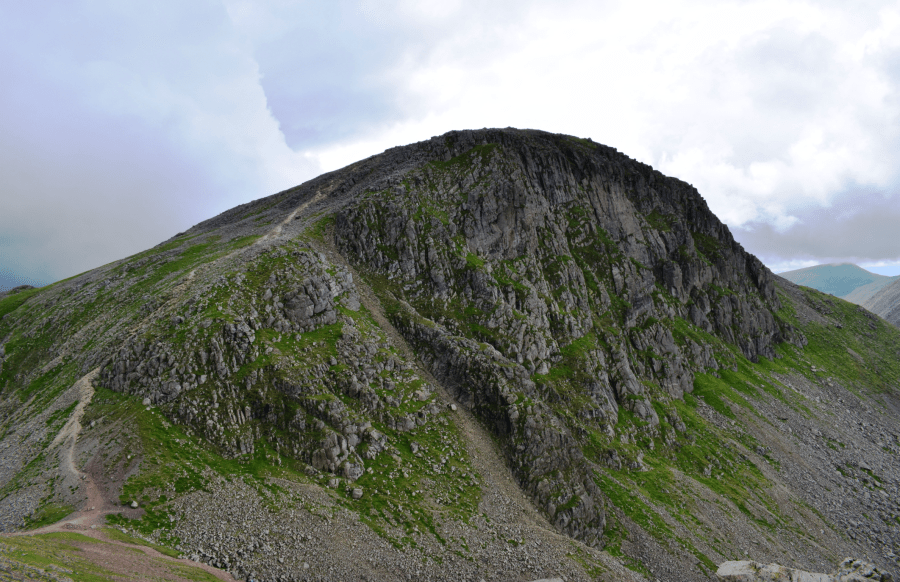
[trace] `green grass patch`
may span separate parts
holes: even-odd
[[[716,261],[722,258],[721,250],[722,246],[719,240],[712,236],[698,232],[691,232],[695,246],[702,257],[711,261]]]
[[[744,405],[748,405],[744,399],[737,396],[735,392],[726,383],[715,377],[709,374],[696,374],[694,382],[694,395],[700,397],[712,408],[721,414],[729,418],[734,419],[735,415],[723,398],[734,401],[740,398]]]
[[[339,488],[339,496],[349,508],[357,512],[370,527],[398,547],[409,545],[415,532],[432,534],[442,545],[447,542],[438,534],[436,520],[456,519],[467,523],[477,513],[482,494],[479,477],[470,463],[457,427],[451,422],[436,422],[402,434],[376,424],[376,428],[388,435],[397,448],[399,460],[384,452],[366,464],[373,472],[367,472],[354,483]],[[353,487],[362,487],[365,493],[360,500],[351,500],[348,490]],[[399,540],[387,534],[388,525],[406,532]],[[413,453],[413,442],[419,454]]]
[[[71,514],[75,511],[73,507],[69,505],[56,503],[47,503],[34,512],[30,517],[26,519],[25,529],[36,529],[56,523]]]
[[[466,254],[466,262],[469,268],[477,270],[484,266],[485,263],[483,259],[474,254],[470,252]]]
[[[247,235],[242,237],[238,237],[229,241],[227,245],[230,250],[235,250],[246,247],[252,244],[261,238],[262,235]]]
[[[77,400],[64,409],[59,409],[50,414],[46,422],[46,425],[51,427],[61,422],[67,420],[78,404]]]
[[[675,218],[669,215],[665,215],[661,213],[655,208],[651,213],[645,216],[648,223],[656,230],[666,232],[670,232],[675,219]]]
[[[25,303],[29,299],[42,291],[42,288],[31,289],[23,290],[8,296],[0,300],[0,318],[2,318],[8,314],[13,312]]]
[[[471,166],[477,157],[481,163],[487,160],[491,153],[498,149],[498,144],[486,144],[473,147],[473,148],[446,161],[440,161],[436,160],[428,163],[437,170],[447,171],[454,170]]]
[[[182,556],[181,552],[150,542],[123,532],[118,529],[111,527],[106,527],[102,530],[109,540],[119,541],[130,544],[143,546],[151,548],[169,557],[178,558]]]
[[[152,287],[170,276],[187,270],[202,262],[208,262],[225,254],[218,242],[219,236],[207,236],[205,241],[190,246],[175,257],[161,264],[150,270],[148,266],[140,269],[134,274],[139,275],[143,272],[150,271],[143,280],[135,285],[132,290],[136,291]]]
[[[597,349],[598,345],[596,335],[589,333],[572,341],[561,349],[560,351],[563,356],[569,358],[578,358],[582,357],[588,352]]]
[[[11,561],[10,569],[15,569],[17,563],[44,570],[64,572],[67,577],[82,582],[108,582],[114,579],[114,573],[84,558],[83,552],[76,544],[94,544],[105,543],[74,532],[8,537],[3,539],[0,549],[6,560]]]
[[[665,543],[674,536],[672,530],[658,514],[658,513],[634,495],[633,491],[609,475],[601,473],[596,476],[595,481],[609,500],[635,523],[658,540]]]
[[[307,228],[305,232],[309,237],[319,241],[323,241],[326,235],[333,230],[334,222],[334,214],[330,214],[319,219],[308,228]]]

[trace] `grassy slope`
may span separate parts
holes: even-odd
[[[120,503],[139,502],[146,513],[139,521],[113,515],[109,522],[144,535],[151,535],[173,549],[181,541],[168,534],[172,522],[168,508],[173,498],[207,488],[212,479],[244,479],[274,508],[291,505],[288,492],[276,484],[277,479],[322,486],[339,505],[358,513],[364,522],[399,547],[415,544],[412,532],[429,532],[438,537],[433,515],[436,510],[445,519],[469,520],[476,512],[480,495],[479,478],[463,455],[464,445],[448,411],[428,425],[401,433],[377,422],[373,425],[397,446],[393,453],[381,453],[368,467],[372,469],[354,483],[368,492],[362,500],[352,500],[350,488],[327,489],[330,473],[310,478],[304,464],[278,452],[265,440],[259,441],[253,455],[227,459],[218,446],[188,428],[170,423],[158,409],[141,405],[139,398],[98,387],[83,419],[83,438],[98,438],[103,464],[109,472],[132,471],[133,475],[121,484]],[[41,368],[59,348],[55,330],[40,328],[40,319],[65,317],[63,329],[82,330],[91,317],[113,308],[120,328],[147,317],[142,305],[158,296],[165,300],[189,271],[253,241],[247,238],[221,243],[215,235],[192,241],[176,241],[133,257],[109,269],[110,280],[126,275],[120,287],[96,285],[102,289],[89,300],[50,308],[52,288],[21,293],[0,304],[12,316],[0,322],[0,337],[7,336],[7,359],[0,380],[7,402],[23,404],[36,397],[24,410],[23,419],[50,405],[78,378],[76,357],[44,374],[38,372],[22,378],[22,370]],[[340,324],[293,337],[262,330],[258,334],[258,343],[278,350],[243,366],[234,377],[241,379],[251,370],[267,368],[298,353],[308,361],[333,356],[340,333]],[[56,461],[41,455],[0,490],[0,497],[46,479]],[[25,525],[32,528],[51,523],[71,513],[73,507],[59,502],[60,493],[49,486],[46,497]],[[221,289],[208,298],[210,305],[199,317],[226,321],[243,308],[241,298]],[[264,283],[281,262],[263,258],[243,270],[249,288]],[[343,311],[363,333],[382,334],[365,308],[357,312]],[[166,323],[149,322],[148,337],[164,337],[178,345],[191,339],[180,332],[172,336]],[[54,425],[48,433],[48,442],[69,416],[62,408],[53,415]],[[397,388],[411,394],[421,386],[422,380],[406,382],[396,377]],[[412,414],[423,404],[409,398],[400,411]],[[441,456],[451,457],[441,471],[435,471],[433,461]],[[322,221],[308,232],[312,240],[321,236]],[[413,441],[422,449],[418,455],[412,453]],[[423,483],[429,484],[427,493],[422,494]]]
[[[810,287],[835,296],[845,298],[856,304],[861,304],[883,287],[896,278],[869,272],[862,268],[852,264],[827,264],[781,273],[781,276],[796,284]]]
[[[900,363],[894,355],[900,352],[900,330],[865,313],[857,306],[809,288],[802,288],[803,301],[825,310],[831,320],[841,323],[842,329],[831,323],[802,322],[797,317],[797,300],[781,292],[784,307],[778,316],[802,329],[810,342],[803,350],[783,343],[778,349],[780,359],[751,364],[737,350],[683,321],[669,322],[678,332],[716,346],[718,362],[731,362],[736,370],[723,368],[717,374],[697,374],[694,392],[668,408],[657,405],[660,416],[676,413],[687,424],[688,432],[675,436],[675,446],[665,446],[665,436],[673,429],[664,421],[661,437],[652,445],[647,439],[623,448],[623,457],[642,453],[647,472],[603,470],[598,482],[613,503],[634,522],[666,546],[677,544],[692,552],[713,572],[713,563],[672,530],[673,519],[704,537],[702,524],[694,516],[698,494],[675,477],[685,477],[716,495],[726,506],[745,514],[764,536],[780,531],[805,537],[811,533],[800,530],[772,495],[772,484],[746,453],[758,447],[752,426],[740,420],[745,414],[759,416],[759,403],[773,400],[802,414],[812,416],[811,403],[795,391],[781,384],[775,375],[796,374],[817,382],[822,377],[834,377],[857,396],[875,402],[887,391],[896,399],[900,385]],[[705,404],[733,423],[717,426],[698,415],[698,406]],[[615,521],[609,531],[611,553],[617,554],[624,534]],[[705,540],[721,554],[737,554],[731,540]],[[777,466],[777,461],[765,456],[764,461]],[[742,453],[734,444],[744,445]]]
[[[106,582],[120,579],[136,570],[147,574],[146,567],[152,563],[155,568],[154,580],[191,580],[201,582],[212,582],[219,579],[199,568],[177,563],[167,563],[155,558],[146,557],[142,552],[134,548],[114,545],[77,533],[63,532],[30,536],[7,537],[0,540],[0,564],[11,579],[46,580],[58,580],[60,575],[83,582]],[[115,530],[110,530],[112,539],[135,545],[151,545],[134,537],[125,535]],[[110,567],[110,556],[120,562],[116,567]],[[129,564],[123,571],[123,564]]]

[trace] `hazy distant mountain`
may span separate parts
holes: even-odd
[[[843,298],[853,303],[861,305],[887,285],[900,278],[881,275],[870,272],[852,263],[841,263],[839,264],[826,264],[780,273],[781,276],[796,284],[807,286],[832,295]]]
[[[862,306],[897,326],[900,327],[900,277],[896,277],[893,281],[883,287],[876,293],[865,301]]]

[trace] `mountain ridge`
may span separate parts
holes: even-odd
[[[891,277],[872,273],[852,263],[829,263],[780,273],[779,275],[797,284],[808,286],[842,298],[859,305],[864,305],[866,301],[885,286],[898,279],[898,277]]]

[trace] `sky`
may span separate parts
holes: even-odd
[[[0,289],[20,284],[47,284],[139,252],[233,206],[265,196],[390,148],[458,129],[513,126],[589,137],[694,185],[739,241],[776,272],[828,262],[854,262],[881,274],[900,275],[900,4],[894,1],[790,1],[640,2],[496,0],[489,2],[218,0],[131,2],[107,0],[17,2],[0,0]]]

